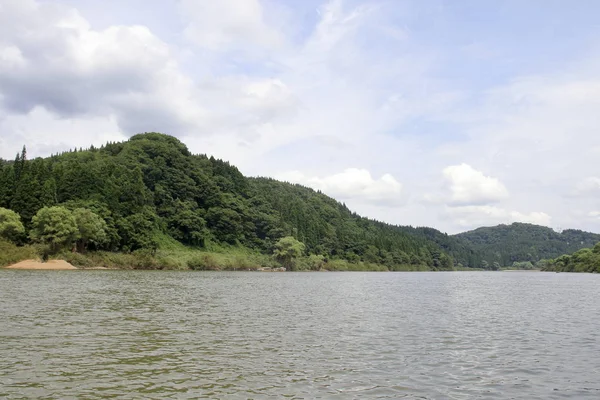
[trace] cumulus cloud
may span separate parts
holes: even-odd
[[[521,222],[547,226],[551,225],[551,216],[543,212],[535,212],[523,213],[518,211],[514,211],[494,206],[486,205],[481,206],[446,207],[445,211],[446,217],[451,219],[462,228],[472,228],[480,226],[488,226],[503,223]]]
[[[5,0],[2,5],[0,20],[2,39],[0,43],[0,57],[8,62],[0,62],[0,89],[2,105],[8,112],[26,114],[39,106],[63,118],[86,118],[99,115],[113,115],[122,130],[133,133],[149,130],[176,132],[191,124],[196,124],[208,113],[194,100],[194,83],[180,71],[168,45],[143,26],[111,26],[103,30],[95,30],[76,10],[53,3],[40,3],[33,0]]]
[[[455,205],[477,205],[495,203],[508,197],[508,191],[504,185],[497,179],[486,175],[467,164],[463,164],[446,167],[443,171],[443,175],[449,185],[449,189],[451,194],[448,204]]]
[[[301,184],[323,192],[328,195],[342,199],[352,199],[365,200],[377,203],[386,204],[397,204],[401,201],[402,185],[391,174],[384,174],[378,179],[374,179],[369,171],[365,169],[349,168],[340,173],[322,177],[312,177],[304,175],[302,172],[294,171],[278,175],[277,178],[288,182]]]

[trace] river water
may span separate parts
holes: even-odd
[[[395,398],[420,399],[600,399],[600,275],[529,272],[370,273],[284,273],[120,271],[30,271],[0,270],[0,398],[17,399],[186,398],[295,398],[314,399]]]

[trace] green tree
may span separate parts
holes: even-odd
[[[275,245],[274,256],[277,261],[281,263],[284,268],[289,271],[295,269],[295,259],[299,257],[304,253],[305,249],[305,245],[301,242],[291,236],[287,236],[280,239]]]
[[[210,236],[205,221],[201,216],[199,211],[195,203],[190,201],[184,202],[176,200],[168,211],[169,215],[165,218],[171,235],[176,239],[183,243],[198,246],[204,246],[206,238]]]
[[[363,259],[365,262],[378,264],[381,263],[381,259],[379,255],[379,249],[376,247],[372,245],[368,245],[363,255]]]
[[[118,221],[119,234],[122,242],[121,249],[128,251],[133,251],[143,249],[154,251],[158,248],[158,244],[156,236],[159,231],[157,217],[150,209],[145,209],[140,213],[136,213]]]
[[[13,242],[17,242],[25,235],[25,230],[19,215],[15,212],[11,210],[4,208],[0,208],[0,238],[3,238]]]
[[[70,247],[78,239],[79,235],[77,224],[72,212],[63,207],[56,206],[52,207],[45,207],[39,210],[32,220],[32,224],[30,234],[31,239],[35,242],[46,244],[50,253],[55,253],[64,248]]]
[[[327,261],[323,255],[316,255],[312,254],[307,258],[307,263],[310,269],[314,271],[318,271],[324,268],[327,262]]]
[[[237,240],[241,238],[243,231],[242,219],[239,213],[232,209],[219,207],[211,207],[206,214],[206,219],[215,236],[218,240],[232,244],[235,244]]]
[[[445,254],[441,254],[440,259],[440,269],[443,270],[451,270],[454,268],[454,264],[452,258],[451,258]]]
[[[82,208],[76,208],[73,212],[79,234],[77,241],[77,248],[79,252],[84,252],[90,243],[94,245],[97,248],[103,245],[108,241],[107,230],[107,224],[102,218],[88,209]]]
[[[526,270],[530,270],[534,268],[533,264],[529,261],[521,262],[514,261],[516,262],[513,262],[512,267],[516,269]],[[540,263],[540,265],[543,265],[545,260],[541,260],[537,263]]]

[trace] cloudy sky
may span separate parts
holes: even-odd
[[[61,150],[124,139],[138,132],[158,131],[178,136],[195,153],[206,153],[230,161],[248,176],[270,176],[320,189],[364,215],[397,224],[431,226],[454,234],[478,226],[523,221],[559,228],[577,228],[600,232],[600,4],[595,0],[504,0],[493,2],[474,0],[102,0],[0,0],[0,157],[12,159],[25,143],[31,156],[45,156]]]

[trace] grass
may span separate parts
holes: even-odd
[[[271,257],[241,246],[221,245],[211,244],[205,249],[187,247],[165,235],[158,238],[160,248],[154,252],[146,250],[141,250],[130,253],[123,253],[100,251],[81,253],[76,253],[66,250],[54,255],[50,259],[62,259],[79,268],[93,268],[102,267],[112,269],[176,270],[246,270],[255,271],[261,269],[274,269],[281,266]],[[418,265],[396,265],[390,268],[384,265],[361,262],[351,262],[341,259],[330,259],[325,263],[321,257],[309,256],[295,260],[295,271],[313,271],[317,270],[340,271],[429,271],[428,266]],[[0,240],[0,267],[6,266],[28,259],[41,259],[42,248],[38,246],[18,246],[12,243]]]
[[[31,259],[40,259],[37,248],[29,245],[25,246],[18,246],[10,242],[5,241],[0,239],[0,267],[4,267],[24,260]]]
[[[155,269],[178,270],[257,270],[265,267],[269,268],[277,266],[271,257],[250,251],[246,249],[231,249],[227,253],[201,250],[178,245],[160,249],[155,252],[151,252],[142,250],[131,253],[120,253],[100,251],[81,254],[68,251],[64,251],[52,257],[54,259],[63,259],[80,268],[94,268],[101,267],[113,269],[141,269],[150,270]]]

